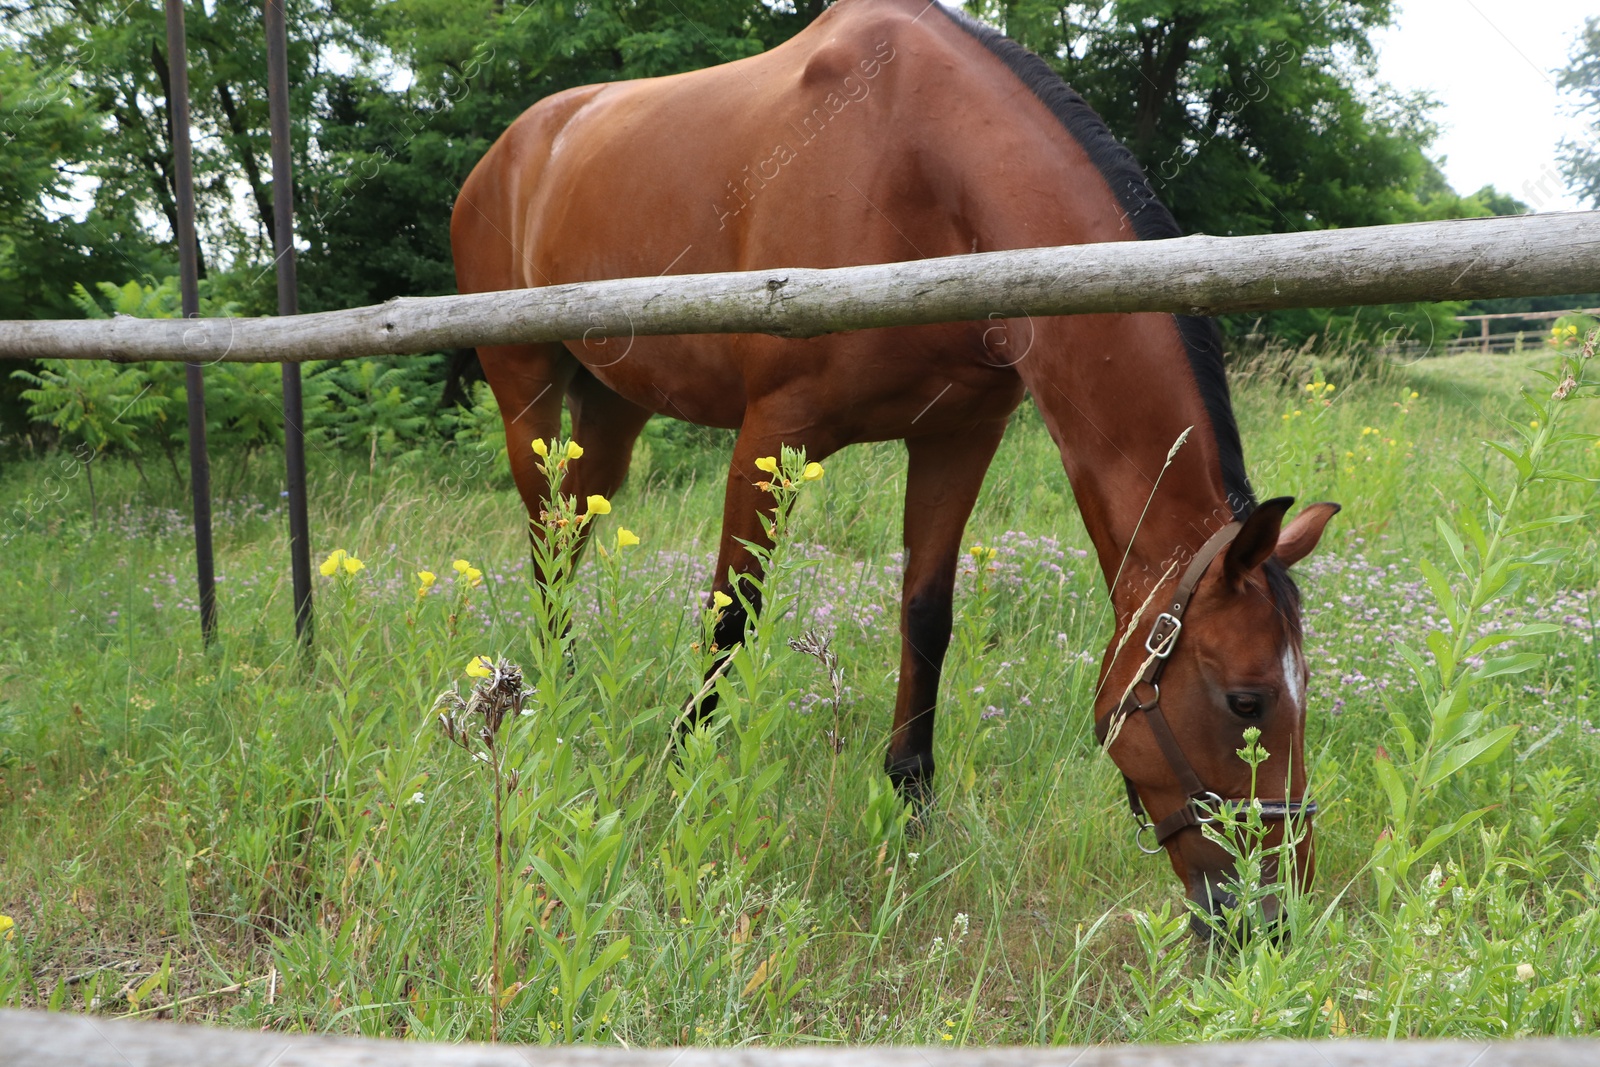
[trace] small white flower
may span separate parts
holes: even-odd
[[[410,798],[410,803],[418,805],[423,804],[426,798],[421,790],[414,792]]]
[[[1535,976],[1535,969],[1533,965],[1528,963],[1522,963],[1517,966],[1516,975],[1518,981],[1531,981]]]

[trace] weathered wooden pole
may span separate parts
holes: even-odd
[[[198,317],[198,261],[195,228],[184,9],[182,0],[165,0],[170,93],[169,106],[173,154],[182,315],[186,321]],[[208,645],[216,638],[217,620],[212,533],[210,477],[202,364],[186,361],[185,373],[191,491],[200,618],[204,642]],[[199,350],[190,349],[183,358],[193,359]]]
[[[1286,1063],[1316,1064],[1320,1067],[1592,1067],[1600,1058],[1600,1042],[1588,1037],[1505,1040],[1374,1040],[1368,1039],[1227,1041],[1144,1046],[1109,1044],[1087,1047],[998,1047],[920,1048],[915,1046],[671,1047],[446,1044],[420,1041],[240,1030],[221,1027],[116,1019],[100,1015],[0,1009],[0,1041],[10,1062],[37,1067],[234,1067],[245,1064],[302,1067],[538,1067],[1279,1067]]]
[[[754,332],[794,338],[878,327],[1091,313],[1166,312],[1208,315],[1263,310],[1579,293],[1600,290],[1600,212],[1574,212],[1222,238],[1205,236],[1016,250],[834,269],[780,268],[742,272],[596,281],[472,295],[397,299],[380,306],[265,319],[0,321],[0,358],[186,359],[203,350],[220,361],[261,362],[324,360],[608,336]]]
[[[298,315],[290,118],[289,111],[286,24],[283,0],[265,0],[264,22],[267,42],[269,106],[274,204],[274,244],[277,279],[278,313],[281,317]],[[312,597],[301,367],[297,362],[282,363],[282,393],[284,416],[286,483],[289,516],[291,567],[295,628],[298,639],[309,644],[313,633]]]

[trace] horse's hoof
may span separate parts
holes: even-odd
[[[905,769],[891,767],[888,772],[892,784],[897,794],[910,810],[906,828],[907,838],[919,838],[925,828],[933,808],[934,794],[932,775],[925,770],[918,760],[917,766]]]

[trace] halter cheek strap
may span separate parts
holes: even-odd
[[[1283,819],[1316,813],[1316,804],[1310,801],[1280,800],[1229,801],[1206,788],[1184,753],[1160,707],[1160,680],[1183,629],[1185,616],[1197,586],[1215,559],[1233,542],[1243,525],[1235,520],[1213,534],[1187,565],[1167,609],[1158,615],[1145,641],[1146,665],[1121,702],[1095,725],[1096,736],[1103,747],[1113,721],[1123,721],[1136,712],[1143,712],[1150,731],[1188,799],[1175,811],[1158,821],[1150,821],[1132,780],[1125,773],[1123,777],[1131,811],[1140,825],[1136,839],[1142,851],[1158,853],[1167,840],[1183,830],[1216,822],[1247,804],[1254,804],[1263,819]],[[1146,849],[1141,837],[1148,831],[1154,836],[1154,845]],[[1150,695],[1148,702],[1140,698],[1141,689]]]

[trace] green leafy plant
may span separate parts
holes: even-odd
[[[1388,803],[1389,826],[1372,848],[1380,908],[1385,911],[1414,866],[1487,814],[1488,808],[1476,808],[1440,822],[1430,819],[1431,809],[1443,786],[1465,769],[1494,761],[1511,742],[1518,724],[1493,725],[1501,701],[1483,698],[1494,682],[1542,666],[1545,656],[1533,651],[1502,652],[1503,645],[1558,632],[1555,623],[1529,623],[1482,633],[1478,624],[1485,610],[1520,589],[1532,569],[1554,567],[1563,553],[1550,548],[1516,552],[1528,535],[1580,519],[1579,515],[1524,515],[1528,494],[1540,484],[1591,479],[1555,466],[1551,456],[1560,445],[1596,440],[1593,435],[1564,428],[1573,402],[1600,394],[1600,381],[1590,376],[1596,338],[1592,333],[1578,356],[1544,375],[1555,389],[1547,395],[1525,392],[1523,399],[1531,420],[1511,423],[1517,440],[1487,444],[1512,464],[1509,480],[1498,486],[1475,474],[1471,476],[1481,496],[1482,518],[1470,507],[1435,519],[1436,532],[1449,551],[1450,574],[1429,558],[1418,561],[1450,630],[1435,629],[1425,637],[1431,663],[1416,648],[1399,647],[1418,685],[1426,715],[1420,731],[1400,711],[1391,712],[1391,728],[1401,756],[1397,760],[1381,747],[1373,763]]]

